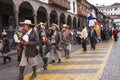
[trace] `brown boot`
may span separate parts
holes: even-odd
[[[70,57],[70,53],[68,49],[67,52],[66,59],[69,59]]]
[[[61,59],[60,60],[59,58],[58,63],[61,63]]]
[[[20,66],[19,69],[20,70],[19,73],[18,80],[23,80],[24,78],[23,74],[24,72],[25,66]]]
[[[6,63],[6,56],[3,57],[3,61],[2,65],[5,65]]]
[[[34,79],[36,76],[36,72],[37,66],[33,66],[32,69],[33,67],[33,73],[31,77],[30,78],[30,79]]]

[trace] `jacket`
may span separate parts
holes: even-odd
[[[29,40],[27,45],[26,43],[26,47],[25,56],[28,57],[35,57],[38,53],[38,51],[36,47],[39,43],[39,38],[38,38],[36,33],[34,29],[32,29],[32,30],[28,37],[30,38],[28,38]]]

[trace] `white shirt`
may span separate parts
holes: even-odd
[[[17,35],[18,34],[14,34],[14,37],[15,43],[20,43],[20,41]]]
[[[29,34],[31,33],[32,29],[30,29],[23,37],[23,41],[24,39],[27,43],[29,40]]]
[[[81,34],[81,38],[85,38],[83,39],[87,38],[88,34],[86,27],[82,30]]]

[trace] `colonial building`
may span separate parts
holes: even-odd
[[[89,11],[90,10],[92,5],[90,3],[89,4],[87,0],[77,0],[77,4],[78,8],[77,10],[78,20],[78,27],[88,26],[87,25],[88,23],[87,18]]]
[[[19,25],[19,22],[24,21],[24,19],[28,19],[32,20],[34,24],[36,24],[42,21],[47,23],[47,24],[49,28],[50,24],[55,23],[61,26],[61,25],[66,23],[67,24],[72,28],[77,29],[78,27],[87,26],[87,16],[90,9],[92,5],[85,0],[0,0],[0,27],[1,29],[5,28],[7,30],[11,30],[17,28],[15,27]],[[9,27],[10,26],[12,27]]]
[[[96,17],[96,20],[104,27],[109,27],[109,17],[105,16],[102,12],[97,9],[97,7],[93,6],[92,5],[92,9],[94,9]]]
[[[118,26],[120,26],[120,3],[115,3],[115,4],[108,6],[102,6],[98,7],[99,11],[103,12],[105,15],[113,19],[113,22]]]
[[[24,20],[25,19],[30,19],[36,24],[42,21],[47,23],[48,25],[48,26],[52,23],[56,23],[60,25],[65,24],[65,23],[69,25],[72,29],[73,25],[77,26],[73,26],[76,28],[78,26],[75,24],[77,24],[77,17],[76,13],[77,11],[76,0],[0,0],[0,26],[3,28],[9,29],[9,26],[12,25],[13,27],[14,28],[19,25],[19,22]],[[72,23],[73,22],[75,23]]]

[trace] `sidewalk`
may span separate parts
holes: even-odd
[[[10,55],[14,55],[17,51],[16,50],[12,50],[7,54]],[[0,51],[0,59],[2,57],[2,53]]]

